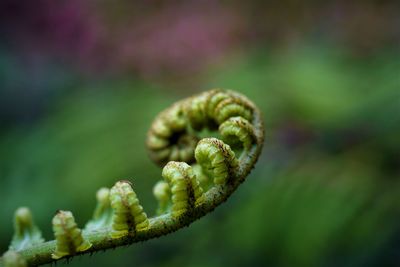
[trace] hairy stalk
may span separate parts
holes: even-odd
[[[158,182],[153,192],[159,201],[158,216],[148,218],[129,182],[120,181],[110,190],[102,188],[98,195],[98,204],[93,218],[82,231],[76,226],[72,214],[68,213],[72,227],[66,229],[58,227],[54,229],[63,229],[62,234],[55,232],[57,240],[43,242],[40,236],[33,239],[21,232],[20,219],[16,216],[16,228],[19,232],[18,236],[13,238],[13,246],[0,260],[0,265],[9,266],[36,266],[76,256],[147,240],[174,232],[190,224],[213,210],[227,199],[245,179],[255,165],[261,151],[264,139],[264,128],[260,112],[254,104],[242,95],[232,91],[215,89],[178,102],[161,113],[152,124],[148,134],[147,145],[151,158],[158,164],[164,167],[163,174],[165,182]],[[196,134],[205,129],[212,131],[218,131],[226,143],[215,138],[199,139]],[[24,231],[28,234],[37,229],[33,221],[25,222],[23,226],[28,225]],[[57,222],[60,213],[52,220]],[[192,168],[191,164],[196,164],[196,168]],[[236,156],[234,150],[240,155]]]

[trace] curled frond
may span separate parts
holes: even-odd
[[[52,256],[53,259],[59,259],[65,256],[73,255],[78,252],[82,252],[89,249],[93,245],[82,236],[82,231],[78,228],[73,215],[70,211],[66,211],[58,210],[52,221],[53,229],[56,241],[56,248]]]
[[[195,151],[195,157],[197,161],[208,173],[212,173],[214,183],[219,185],[228,182],[228,179],[234,177],[238,163],[235,153],[231,150],[230,146],[226,144],[222,141],[216,138],[203,138],[198,144]]]
[[[136,231],[141,231],[147,229],[149,225],[149,220],[148,222],[147,216],[139,202],[135,192],[133,191],[131,183],[127,181],[118,181],[111,189],[110,197],[111,201],[111,206],[114,211],[112,219],[112,229],[111,236],[114,238],[118,238],[123,236],[127,234],[135,235]]]
[[[219,131],[224,141],[229,144],[235,146],[240,142],[245,150],[249,150],[256,141],[255,132],[253,125],[249,121],[244,118],[239,116],[240,117],[232,117],[222,123],[219,127]]]
[[[147,135],[147,139],[146,143],[150,153],[150,157],[161,166],[165,165],[169,161],[173,160],[189,162],[193,162],[193,154],[198,138],[188,133],[186,128],[187,122],[184,113],[183,104],[177,103],[159,115],[154,121]]]
[[[217,106],[215,112],[215,117],[216,121],[220,124],[232,117],[239,116],[241,116],[248,120],[252,120],[252,112],[250,108],[246,107],[243,103],[243,102],[238,99],[231,97],[233,98],[226,99],[220,102]]]
[[[206,173],[205,172],[201,166],[201,165],[197,164],[197,163],[192,165],[192,169],[196,176],[196,177],[200,184],[203,189],[203,190],[207,191],[208,187],[211,186],[211,182],[212,182],[210,178],[212,174]]]
[[[163,169],[162,175],[169,184],[171,189],[172,199],[172,210],[173,214],[178,215],[185,212],[193,210],[194,206],[203,200],[203,192],[190,165],[186,163],[182,162],[178,162],[170,161]]]
[[[205,107],[206,112],[209,118],[216,118],[216,108],[218,104],[227,99],[231,98],[231,97],[227,91],[219,89],[215,89],[208,92],[207,91],[207,95]]]
[[[201,94],[201,95],[189,98],[185,103],[184,105],[186,113],[190,126],[195,130],[200,130],[207,126],[208,120],[208,118],[206,110],[206,105],[207,95],[205,94]]]
[[[250,121],[252,120],[253,110],[251,106],[241,95],[235,94],[231,91],[216,89],[209,92],[205,106],[207,114],[210,118],[215,120],[219,124],[223,123],[223,122],[231,117],[240,116]]]

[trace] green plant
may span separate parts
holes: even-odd
[[[15,214],[15,232],[9,249],[0,260],[0,264],[6,266],[25,266],[39,265],[54,262],[60,259],[68,259],[75,256],[143,241],[171,233],[189,224],[210,212],[229,197],[245,179],[255,164],[262,148],[264,136],[264,129],[260,113],[257,107],[244,96],[232,91],[215,89],[177,102],[157,116],[149,131],[146,143],[152,159],[163,168],[162,175],[164,179],[156,184],[153,192],[159,203],[156,216],[149,219],[140,204],[132,185],[129,181],[118,181],[111,189],[101,188],[97,193],[97,205],[92,220],[88,222],[83,230],[78,227],[71,211],[57,211],[52,221],[55,240],[44,242],[40,231],[34,223],[30,209],[23,207],[18,209]],[[201,138],[213,134],[217,137]]]

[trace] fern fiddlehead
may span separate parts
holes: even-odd
[[[148,133],[146,143],[151,158],[159,165],[163,167],[162,175],[163,179],[156,183],[153,192],[159,204],[156,217],[148,218],[129,181],[118,181],[111,189],[103,188],[97,192],[97,205],[92,220],[88,222],[83,230],[78,227],[71,212],[67,211],[58,211],[53,220],[55,240],[44,242],[28,208],[20,208],[15,214],[15,234],[9,249],[0,259],[0,265],[9,266],[34,266],[53,262],[60,259],[66,259],[83,254],[130,244],[169,234],[189,224],[208,213],[227,199],[244,180],[254,166],[261,151],[264,139],[264,128],[260,113],[257,107],[243,95],[227,90],[214,89],[180,101],[160,113],[153,122]],[[205,135],[210,135],[216,137],[200,138]]]
[[[58,210],[52,221],[53,230],[56,242],[56,248],[54,253],[52,253],[52,259],[59,259],[65,256],[72,255],[76,253],[88,250],[92,246],[90,242],[83,238],[81,229],[78,228],[76,223],[74,217],[70,211],[66,211]]]

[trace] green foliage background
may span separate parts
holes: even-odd
[[[198,222],[169,236],[124,248],[74,259],[69,266],[398,266],[400,262],[400,74],[400,52],[390,47],[375,51],[372,55],[357,57],[346,49],[335,44],[311,40],[280,48],[260,43],[232,54],[217,64],[208,66],[192,77],[175,76],[150,79],[135,75],[122,75],[84,79],[75,71],[68,68],[65,74],[60,66],[49,72],[46,87],[63,89],[50,94],[51,103],[43,114],[28,123],[10,123],[3,127],[0,137],[0,193],[1,199],[0,222],[0,251],[6,251],[12,235],[12,219],[14,210],[21,205],[29,206],[46,239],[51,239],[51,219],[57,209],[72,210],[80,226],[90,219],[95,204],[95,191],[102,186],[111,186],[119,179],[131,180],[145,210],[150,215],[154,214],[156,204],[151,193],[152,187],[161,177],[161,171],[148,159],[144,143],[147,129],[156,114],[175,101],[200,91],[216,87],[234,89],[246,95],[258,105],[264,114],[266,130],[265,148],[253,172],[228,202]],[[18,70],[10,70],[11,65],[5,53],[0,65],[3,88],[17,80]],[[11,93],[4,90],[2,96]],[[23,101],[17,104],[23,109]]]

